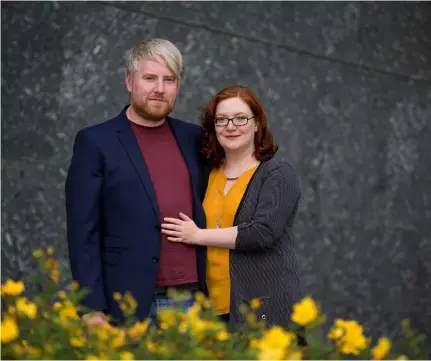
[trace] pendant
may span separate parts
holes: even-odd
[[[216,223],[216,227],[217,229],[222,228],[222,225],[220,219],[217,219]]]

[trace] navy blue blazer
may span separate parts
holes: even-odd
[[[157,276],[161,239],[160,216],[155,192],[141,151],[125,113],[126,107],[118,116],[103,123],[80,130],[76,136],[73,149],[73,154],[65,185],[67,221],[67,237],[70,263],[73,279],[91,292],[83,299],[82,305],[91,310],[100,310],[121,321],[122,313],[113,297],[114,292],[124,293],[130,290],[138,304],[136,317],[142,320],[148,316],[153,299]],[[189,169],[193,192],[193,219],[200,228],[206,225],[202,202],[206,186],[202,158],[199,152],[201,133],[201,127],[171,117],[167,118]],[[206,273],[206,247],[197,247],[197,261],[200,290],[207,294],[205,279]]]

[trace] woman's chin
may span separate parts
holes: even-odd
[[[233,152],[237,152],[244,148],[242,145],[230,145],[222,147],[224,148],[225,153],[228,152],[226,153]]]

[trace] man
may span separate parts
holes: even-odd
[[[179,51],[170,41],[160,39],[139,42],[126,54],[127,64],[126,85],[130,95],[130,103],[118,116],[103,123],[80,130],[75,139],[73,155],[66,181],[67,236],[70,262],[73,278],[90,292],[81,303],[91,311],[83,316],[88,323],[99,324],[106,322],[106,314],[121,322],[123,316],[118,304],[113,298],[113,293],[130,291],[138,303],[136,317],[140,320],[152,315],[161,307],[172,307],[172,301],[166,296],[167,286],[181,290],[207,292],[205,283],[206,265],[206,248],[188,246],[170,242],[161,233],[160,225],[164,217],[176,217],[181,212],[188,213],[201,227],[205,227],[205,216],[201,204],[205,185],[201,157],[199,151],[201,130],[198,126],[168,116],[174,108],[180,85],[182,70],[182,57]]]

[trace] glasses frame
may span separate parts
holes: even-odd
[[[245,124],[243,124],[239,125],[235,124],[234,119],[239,118],[238,116],[232,118],[228,118],[226,117],[222,119],[227,119],[227,123],[224,125],[218,125],[216,122],[216,120],[217,118],[214,119],[214,123],[216,127],[227,127],[231,121],[233,125],[238,127],[239,126],[243,126],[247,125],[249,120],[255,117],[255,115],[253,115],[249,117],[246,117],[247,120]]]

